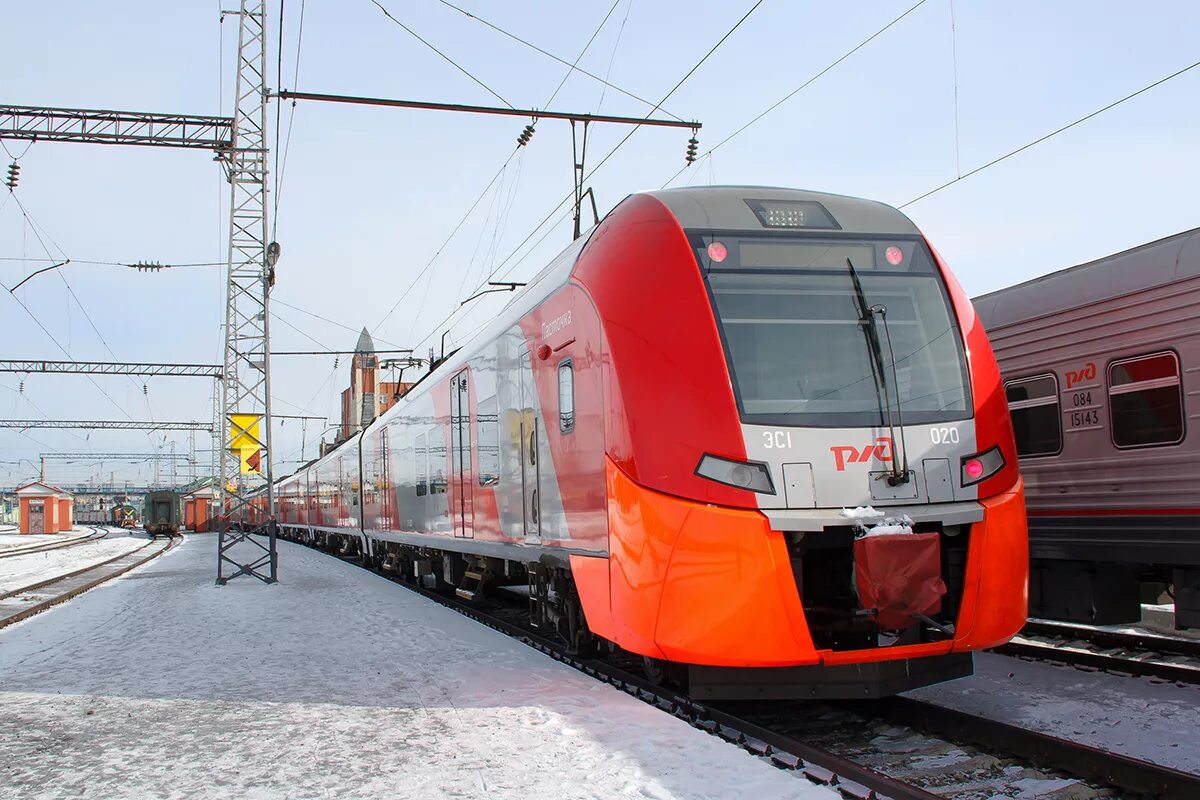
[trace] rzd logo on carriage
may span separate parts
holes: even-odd
[[[1066,385],[1068,389],[1084,381],[1096,380],[1097,374],[1097,370],[1094,362],[1088,362],[1079,371],[1069,370],[1065,370]]]
[[[834,457],[837,471],[845,471],[846,463],[862,463],[867,462],[874,458],[881,462],[891,462],[893,458],[893,440],[889,437],[878,437],[875,441],[860,449],[851,445],[832,446],[830,450]]]

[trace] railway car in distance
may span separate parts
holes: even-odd
[[[1030,615],[1098,624],[1132,623],[1140,620],[1144,582],[1155,596],[1163,583],[1173,588],[1176,628],[1200,628],[1200,441],[1188,426],[1200,416],[1200,228],[975,298],[975,307],[988,332],[1003,374],[1029,504],[1031,560]]]
[[[862,697],[885,695],[971,673],[973,651],[1005,642],[1025,623],[1028,544],[1013,434],[997,366],[968,299],[915,225],[897,209],[875,202],[829,194],[757,187],[707,187],[633,194],[541,271],[497,316],[366,429],[277,486],[281,535],[353,554],[411,580],[455,588],[465,598],[506,585],[527,594],[533,624],[556,631],[576,649],[615,645],[644,658],[651,678],[684,678],[693,696],[705,698]]]
[[[136,527],[137,523],[137,510],[133,505],[127,502],[123,502],[112,507],[110,511],[109,522],[112,526],[128,529]]]
[[[145,495],[143,511],[143,526],[152,538],[162,535],[171,536],[178,534],[182,523],[182,499],[180,493],[173,491],[166,490],[149,492]]]

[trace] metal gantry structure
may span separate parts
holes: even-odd
[[[9,419],[2,419],[0,423],[0,429],[15,429],[22,430],[35,429],[142,430],[146,431],[163,430],[192,430],[213,432],[209,423],[193,421],[176,421],[96,420]]]
[[[250,575],[272,584],[278,578],[272,477],[269,348],[269,298],[278,246],[268,247],[266,205],[268,166],[266,66],[266,10],[264,0],[241,0],[238,14],[239,26],[232,140],[224,162],[230,187],[230,207],[224,367],[222,398],[224,436],[219,473],[219,500],[224,510],[219,514],[217,580],[220,585],[239,575]],[[231,526],[230,519],[248,508],[252,495],[264,494],[268,523],[263,531]],[[247,471],[242,451],[248,449],[259,452],[257,472]],[[250,534],[265,533],[265,541]],[[268,264],[268,248],[273,262]]]
[[[229,144],[232,119],[221,117],[118,111],[0,105],[0,138],[35,141],[56,141],[104,144],[130,144],[147,146],[222,149]]]
[[[156,376],[189,376],[218,378],[222,376],[221,365],[160,363],[134,363],[87,361],[55,361],[36,359],[27,360],[0,360],[0,372],[23,373],[94,374]]]
[[[111,461],[120,461],[137,462],[158,460],[159,461],[170,461],[187,460],[188,456],[184,454],[166,453],[149,453],[75,452],[40,453],[40,460],[45,461],[49,460],[94,462]]]

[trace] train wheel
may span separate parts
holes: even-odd
[[[643,656],[643,669],[650,682],[657,686],[675,689],[685,692],[687,691],[687,669],[686,665],[654,658]]]

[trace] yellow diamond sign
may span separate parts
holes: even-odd
[[[259,438],[259,425],[262,415],[256,414],[233,414],[229,416],[230,422],[230,440],[227,446],[232,450],[239,451],[250,449],[259,448],[263,446]]]

